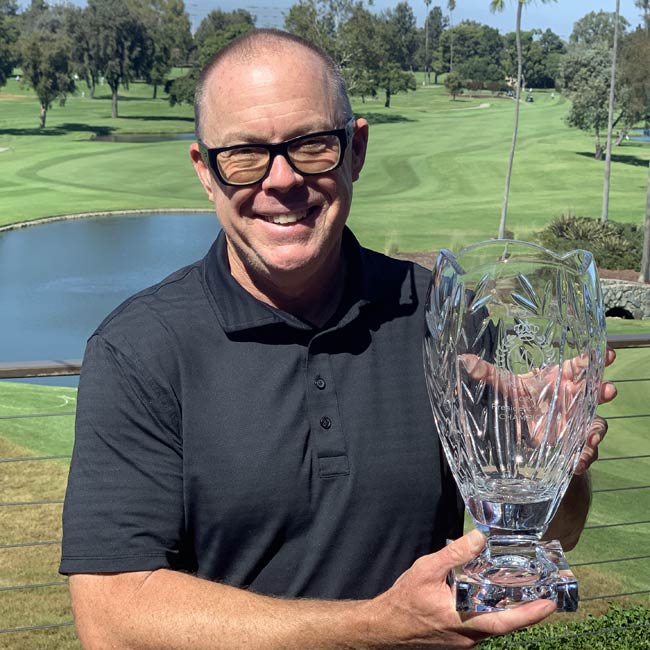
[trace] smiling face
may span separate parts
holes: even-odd
[[[246,289],[263,300],[274,302],[273,295],[315,293],[332,280],[339,264],[341,236],[350,208],[353,181],[357,178],[363,164],[367,134],[367,122],[358,119],[353,140],[349,144],[342,165],[334,171],[314,176],[302,175],[291,168],[284,157],[276,156],[267,176],[256,185],[238,188],[222,185],[214,177],[201,158],[196,145],[192,145],[190,152],[197,173],[216,211],[227,240],[231,273]],[[301,135],[345,126],[346,117],[338,106],[323,64],[314,53],[297,45],[282,43],[280,47],[267,48],[253,60],[232,57],[219,64],[208,79],[203,102],[201,122],[203,140],[209,148],[245,143],[276,143]]]

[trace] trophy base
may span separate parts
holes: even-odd
[[[534,538],[515,535],[491,537],[484,551],[475,559],[450,571],[449,581],[455,592],[457,611],[482,612],[497,611],[512,608],[534,600],[547,599],[555,601],[558,612],[575,612],[578,607],[578,582],[569,567],[559,541],[541,542]]]

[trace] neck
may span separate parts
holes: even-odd
[[[293,315],[317,327],[323,327],[336,311],[340,303],[345,285],[346,263],[338,248],[329,263],[321,265],[319,269],[311,275],[300,271],[292,271],[282,275],[276,273],[273,277],[250,273],[250,269],[245,269],[238,258],[229,253],[231,273],[243,288],[260,301]]]

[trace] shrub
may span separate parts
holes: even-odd
[[[609,221],[604,223],[599,220],[571,215],[562,215],[554,220],[542,231],[537,236],[539,243],[555,252],[562,253],[578,248],[592,251],[598,267],[610,269],[631,269],[640,270],[643,236],[641,228],[631,224],[622,224]]]
[[[625,608],[613,606],[607,614],[597,617],[589,616],[584,621],[565,624],[557,624],[541,625],[505,636],[491,639],[479,645],[480,650],[497,650],[508,648],[523,650],[593,650],[650,650],[650,609],[640,606]]]

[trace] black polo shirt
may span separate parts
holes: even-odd
[[[223,232],[203,259],[126,301],[105,320],[89,340],[79,386],[76,437],[64,510],[62,573],[122,572],[171,568],[268,594],[328,598],[365,598],[384,591],[418,556],[441,548],[448,537],[460,534],[461,521],[455,487],[443,462],[427,396],[422,363],[423,304],[430,273],[410,263],[394,260],[360,247],[348,229],[343,238],[349,277],[340,309],[327,327],[319,329],[253,298],[230,275]]]

